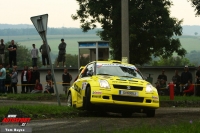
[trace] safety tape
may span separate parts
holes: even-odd
[[[31,86],[32,85],[32,86],[36,84],[16,84],[16,86]],[[63,85],[63,84],[70,85],[70,83],[62,83],[62,82],[56,82],[57,84],[62,84]],[[5,84],[5,86],[11,86],[11,84]],[[47,84],[48,82],[44,83],[43,84]],[[54,84],[53,82],[52,84]],[[41,83],[42,84],[42,83]]]

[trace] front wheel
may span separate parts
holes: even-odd
[[[85,108],[87,111],[91,111],[92,105],[90,101],[91,95],[91,89],[89,85],[86,89],[86,93],[85,97],[86,95],[85,100]]]

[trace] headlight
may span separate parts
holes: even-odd
[[[110,89],[110,86],[107,80],[99,80],[100,87],[102,88],[106,88]]]
[[[147,84],[146,87],[146,92],[153,92],[153,86],[151,84]]]

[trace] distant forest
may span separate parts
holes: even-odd
[[[30,28],[26,29],[0,29],[0,36],[14,36],[29,35],[38,35],[38,33],[35,28]],[[82,32],[82,30],[78,28],[48,28],[47,30],[47,34],[50,35],[73,35],[84,34],[84,32]],[[101,29],[94,29],[96,30],[92,30],[88,32],[86,33],[88,34],[96,34],[97,31]]]

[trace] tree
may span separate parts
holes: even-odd
[[[18,68],[23,68],[24,66],[28,66],[28,67],[32,66],[32,60],[30,52],[30,50],[24,46],[21,45],[16,42],[15,43],[17,46],[17,64]],[[12,43],[11,42],[7,42],[5,45],[6,52],[5,53],[5,63],[8,64],[9,62],[8,54],[9,54],[7,50],[8,46]],[[40,67],[42,63],[41,62],[39,57],[38,59],[38,67]]]
[[[182,21],[181,19],[180,21],[175,18],[170,18],[170,13],[169,9],[172,4],[170,0],[157,0],[153,1],[147,0],[129,0],[129,41],[130,47],[129,51],[130,55],[130,63],[137,64],[141,65],[150,61],[151,61],[151,56],[157,57],[160,56],[164,58],[170,57],[174,53],[182,57],[186,54],[186,50],[182,48],[179,39],[175,38],[172,38],[173,35],[178,36],[182,35],[182,29],[181,25]],[[80,19],[81,27],[84,32],[96,28],[96,23],[100,23],[102,30],[97,33],[102,40],[106,40],[110,41],[111,53],[112,58],[117,60],[121,60],[121,0],[76,0],[79,5],[79,10],[77,10],[76,14],[72,15],[72,19],[76,20]]]
[[[196,35],[198,35],[198,32],[193,33]]]
[[[191,2],[192,6],[193,7],[194,7],[196,12],[195,15],[198,16],[200,15],[200,1],[198,0],[187,0]]]
[[[150,64],[153,66],[184,66],[185,65],[194,66],[194,64],[190,63],[190,62],[187,58],[175,57],[170,57],[168,58],[160,58],[160,60],[156,61],[152,61]]]

